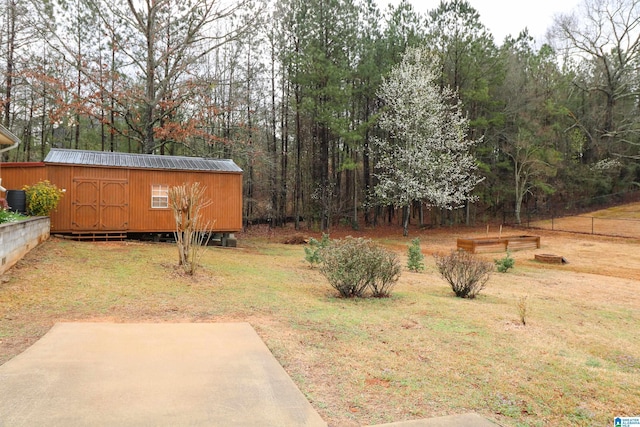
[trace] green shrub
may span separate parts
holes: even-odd
[[[513,259],[510,255],[510,253],[507,249],[506,256],[503,258],[494,260],[496,267],[497,265],[497,270],[502,273],[506,273],[509,269],[513,268],[515,264],[515,259]]]
[[[425,267],[424,262],[424,256],[421,250],[420,242],[419,238],[414,238],[409,246],[408,251],[408,257],[407,268],[411,271],[415,272],[419,272],[424,271]]]
[[[45,180],[31,186],[26,186],[22,189],[26,191],[26,199],[27,211],[30,215],[37,216],[47,216],[54,210],[55,210],[64,193],[64,192],[55,185],[46,180]]]
[[[368,293],[375,297],[388,297],[399,278],[401,270],[401,265],[396,255],[375,244],[369,239],[348,237],[344,239],[331,241],[321,252],[322,261],[320,267],[320,271],[327,279],[332,287],[337,290],[342,297],[363,297]]]
[[[28,218],[16,212],[12,212],[8,210],[2,209],[0,209],[0,224],[10,222],[16,222]]]
[[[10,221],[11,213],[0,205],[0,224]]]
[[[434,255],[437,268],[444,279],[451,285],[452,289],[457,297],[473,299],[485,286],[494,268],[493,264],[480,259],[474,255],[465,251],[453,251],[448,255]]]
[[[16,222],[25,219],[26,217],[17,212],[13,212],[9,210],[9,206],[5,198],[0,198],[0,224],[10,222]]]
[[[305,259],[310,265],[312,267],[316,264],[322,263],[321,252],[330,242],[329,235],[323,233],[321,240],[318,240],[314,238],[310,238],[308,245],[304,247],[305,255]]]
[[[369,285],[372,296],[378,298],[389,297],[393,288],[399,279],[401,272],[401,264],[396,254],[377,246],[374,246],[367,263],[371,266],[373,273]]]

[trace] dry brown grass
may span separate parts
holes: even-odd
[[[0,291],[0,364],[22,351],[60,320],[133,322],[196,322],[249,321],[296,383],[330,426],[354,426],[475,411],[506,426],[609,426],[615,416],[640,416],[640,241],[634,240],[541,231],[542,249],[513,252],[515,269],[506,274],[494,274],[483,292],[474,300],[457,299],[438,274],[431,254],[454,249],[457,236],[484,235],[486,230],[446,229],[411,234],[420,237],[427,267],[423,274],[404,271],[391,299],[339,299],[317,271],[306,266],[302,247],[280,243],[286,237],[269,233],[240,236],[238,249],[209,248],[203,256],[203,266],[194,277],[187,277],[176,267],[175,246],[162,244],[71,242],[53,239],[36,249],[1,279]],[[332,237],[348,234],[369,236],[399,253],[404,263],[410,239],[401,239],[401,228],[360,231],[335,231]],[[555,253],[568,259],[567,265],[544,265],[533,260],[534,253]],[[527,325],[521,325],[517,303],[527,295]],[[503,230],[503,234],[522,234],[522,230]],[[489,261],[503,254],[482,254]]]

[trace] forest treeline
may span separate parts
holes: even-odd
[[[373,141],[393,138],[378,122],[386,106],[379,89],[410,46],[428,50],[437,71],[436,85],[455,91],[469,128],[465,137],[478,143],[472,146],[479,178],[471,200],[444,210],[427,200],[414,200],[409,208],[414,221],[430,224],[488,220],[509,211],[519,218],[521,212],[551,206],[569,207],[573,201],[637,189],[640,171],[640,0],[584,0],[572,13],[556,16],[544,41],[535,40],[526,31],[495,41],[476,10],[465,0],[444,1],[427,14],[418,14],[407,1],[381,9],[374,0],[1,0],[1,123],[22,140],[20,147],[3,155],[3,161],[41,161],[52,147],[125,152],[232,158],[244,169],[244,214],[246,223],[269,221],[273,226],[304,219],[307,225],[323,230],[339,222],[357,227],[398,220],[398,209],[374,196],[382,162]]]

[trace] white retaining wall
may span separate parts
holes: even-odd
[[[0,224],[0,274],[4,273],[27,253],[39,244],[49,238],[50,230],[50,217],[35,217],[23,221],[6,223]]]

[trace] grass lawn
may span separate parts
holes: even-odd
[[[404,272],[390,299],[339,299],[322,276],[304,262],[303,246],[285,245],[278,236],[240,235],[238,249],[205,248],[200,268],[194,277],[185,276],[177,266],[177,249],[170,244],[128,242],[108,243],[74,242],[54,238],[39,246],[0,279],[0,364],[5,362],[36,341],[57,321],[170,322],[212,322],[249,321],[321,416],[332,426],[365,425],[474,411],[505,426],[611,426],[615,416],[640,416],[640,243],[636,240],[560,234],[543,231],[541,250],[515,252],[516,267],[506,274],[494,273],[485,290],[474,301],[455,298],[447,284],[437,275],[431,253],[455,248],[455,237],[470,234],[469,230],[424,231],[403,240],[400,229],[377,240],[405,259],[411,237],[420,237],[427,267],[424,273]],[[533,253],[560,253],[571,261],[563,267],[533,262]],[[517,304],[527,296],[526,327],[520,323]],[[482,254],[489,261],[503,254]]]

